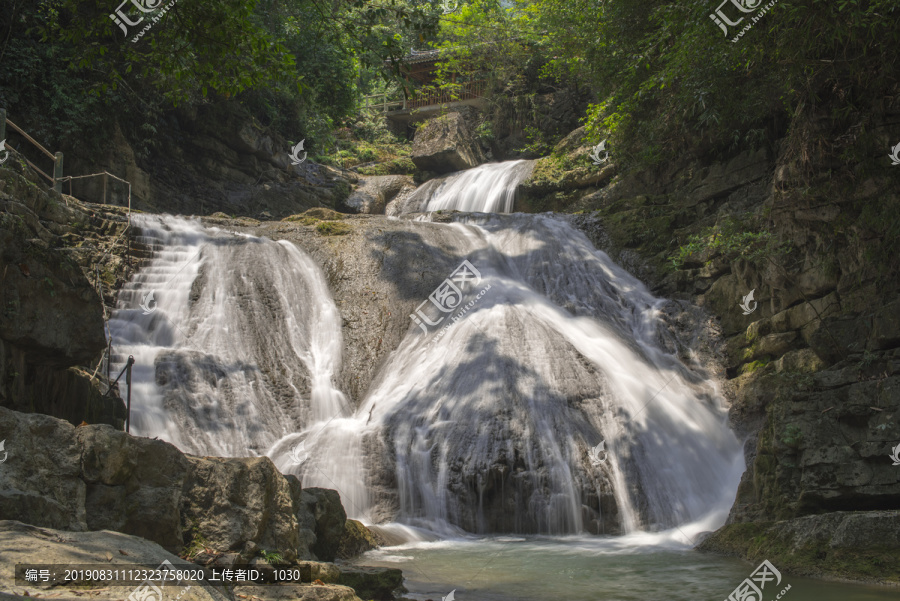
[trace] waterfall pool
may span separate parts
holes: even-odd
[[[409,599],[439,601],[453,590],[456,601],[709,601],[728,600],[733,590],[752,574],[759,564],[697,552],[679,540],[676,530],[674,535],[667,533],[643,533],[618,537],[496,537],[417,542],[370,551],[355,562],[361,565],[399,568],[403,571]],[[769,583],[764,587],[762,601],[773,601],[790,584],[790,589],[780,597],[785,601],[884,601],[898,599],[897,589],[808,579],[782,572],[780,584]]]

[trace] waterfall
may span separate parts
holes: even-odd
[[[294,245],[202,227],[199,221],[169,216],[132,216],[133,223],[141,232],[135,242],[152,250],[152,258],[120,292],[117,307],[109,322],[117,374],[128,355],[134,355],[132,433],[166,439],[186,452],[205,455],[242,456],[263,454],[275,441],[307,424],[349,410],[345,397],[334,388],[333,379],[340,367],[341,347],[340,317],[319,267]]]
[[[403,213],[424,212],[442,210],[454,210],[467,212],[510,213],[514,210],[517,186],[531,175],[535,161],[522,160],[499,163],[490,163],[433,180],[418,188],[404,203]]]
[[[704,524],[692,531],[717,527],[731,503],[744,465],[741,445],[727,426],[723,401],[715,385],[691,360],[691,351],[671,332],[664,313],[675,304],[653,296],[641,282],[619,267],[561,215],[458,215],[453,223],[385,219],[377,227],[401,229],[421,242],[396,249],[403,265],[422,255],[433,258],[435,294],[407,298],[404,275],[385,268],[379,276],[395,288],[397,308],[393,327],[407,330],[354,407],[334,385],[341,365],[341,319],[319,266],[292,244],[201,227],[197,221],[165,216],[135,218],[153,258],[122,291],[110,326],[119,363],[130,353],[136,357],[133,431],[171,441],[185,451],[211,455],[268,455],[283,472],[297,474],[305,485],[338,489],[349,515],[371,523],[394,521],[439,532],[618,533]],[[509,210],[511,183],[529,166],[516,162],[474,169],[418,191],[431,211],[434,205]],[[154,290],[157,309],[147,315],[138,305]]]

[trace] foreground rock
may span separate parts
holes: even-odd
[[[413,143],[411,158],[419,169],[439,173],[445,173],[468,169],[484,163],[487,159],[462,115],[456,111],[443,116],[433,119],[417,131]]]
[[[279,553],[285,560],[317,557],[333,560],[344,536],[346,516],[337,492],[324,489],[302,489],[298,480],[283,477],[268,458],[202,458],[186,456],[167,442],[131,436],[106,425],[75,427],[62,420],[38,414],[24,414],[0,407],[0,432],[4,433],[8,455],[0,470],[0,519],[14,519],[36,526],[78,531],[112,530],[145,538],[173,553],[196,553],[207,548],[217,554],[234,554],[232,561],[248,562],[262,551]],[[300,523],[315,533],[312,550],[300,538]]]
[[[61,567],[83,565],[113,569],[126,569],[131,566],[156,566],[167,560],[177,568],[196,569],[196,566],[166,551],[155,543],[136,537],[108,531],[76,533],[36,527],[13,521],[2,521],[0,525],[0,546],[3,550],[3,559],[10,566],[17,564],[53,564]],[[297,584],[278,585],[225,587],[208,584],[187,587],[175,584],[165,587],[164,592],[167,598],[176,598],[180,601],[232,601],[254,597],[261,600],[346,601],[361,601],[352,588],[335,584]],[[27,585],[16,585],[11,568],[0,572],[0,596],[12,599],[29,599],[39,597],[51,597],[59,599],[121,599],[127,597],[138,586],[102,587],[87,589],[82,585],[54,586],[31,583]]]
[[[738,556],[753,561],[767,559],[784,571],[814,577],[826,576],[868,581],[880,584],[897,584],[900,580],[900,556],[896,553],[900,545],[900,511],[873,511],[869,512],[837,512],[770,523],[748,523],[727,525],[713,534],[699,545],[700,550]]]
[[[0,544],[6,569],[0,571],[0,592],[33,598],[60,594],[64,597],[99,599],[124,599],[136,586],[87,589],[80,585],[54,586],[38,583],[30,583],[26,586],[15,584],[12,566],[21,563],[53,564],[63,568],[79,564],[122,569],[138,565],[160,565],[165,559],[177,567],[197,568],[152,542],[136,537],[114,532],[74,532],[35,527],[15,521],[0,521]],[[172,592],[172,596],[180,594],[179,601],[233,601],[234,596],[225,590],[208,585],[195,585],[186,590],[178,585],[165,587],[166,593]]]

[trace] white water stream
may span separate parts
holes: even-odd
[[[202,227],[197,221],[167,216],[133,218],[155,250],[152,261],[122,290],[110,327],[119,366],[130,353],[136,360],[132,432],[166,439],[188,453],[228,456],[269,455],[285,473],[297,473],[305,485],[338,489],[348,513],[367,522],[396,521],[443,533],[474,532],[571,533],[679,529],[689,537],[722,524],[744,467],[741,446],[726,425],[724,409],[714,384],[674,355],[676,344],[659,312],[664,304],[565,221],[550,216],[518,215],[473,218],[450,224],[407,222],[410,228],[443,228],[479,276],[461,288],[467,312],[430,329],[411,322],[406,336],[385,362],[358,407],[352,407],[335,385],[341,362],[341,320],[320,268],[294,245]],[[513,196],[518,165],[451,177],[432,201],[459,207],[502,210]],[[451,191],[481,182],[491,194],[466,195]],[[589,450],[603,441],[607,449],[602,461],[591,464]],[[151,290],[158,305],[148,315],[138,306]]]
[[[466,212],[511,213],[514,209],[518,184],[530,176],[534,167],[534,161],[524,160],[517,160],[500,163],[490,163],[433,180],[419,187],[406,202],[407,212],[425,212],[443,210],[454,210]]]

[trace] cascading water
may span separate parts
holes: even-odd
[[[517,186],[530,176],[534,167],[534,161],[519,160],[499,163],[491,163],[449,175],[429,182],[418,188],[404,203],[403,213],[424,212],[442,210],[454,210],[466,212],[509,213],[514,210]]]
[[[574,533],[582,531],[616,533],[679,526],[685,533],[718,526],[733,497],[743,466],[741,446],[727,427],[716,386],[676,358],[677,341],[668,332],[660,312],[664,304],[561,217],[521,215],[464,217],[452,224],[401,222],[428,243],[437,236],[453,242],[454,254],[443,256],[448,278],[463,256],[470,264],[469,279],[457,281],[465,299],[435,328],[433,307],[422,297],[430,317],[411,322],[404,339],[385,361],[358,407],[352,409],[333,383],[341,362],[340,317],[317,265],[294,245],[202,228],[197,222],[176,218],[136,218],[146,240],[159,246],[153,260],[122,293],[111,327],[117,355],[137,357],[134,420],[137,433],[159,436],[193,453],[224,455],[268,454],[282,471],[299,475],[305,485],[338,489],[349,514],[370,522],[392,520],[440,531]],[[512,196],[522,164],[517,162],[455,175],[433,190],[427,204],[472,208],[464,189],[479,183],[479,210],[511,209],[495,203]],[[137,306],[150,290],[156,290],[157,310],[146,316]],[[607,452],[592,459],[588,451],[603,441]]]
[[[154,249],[152,260],[120,291],[118,306],[109,322],[114,352],[122,365],[126,356],[134,355],[132,432],[161,437],[185,451],[205,455],[240,456],[263,454],[276,440],[308,423],[349,410],[345,397],[334,388],[333,377],[340,366],[341,346],[340,318],[320,268],[294,245],[202,227],[199,221],[175,217],[132,216],[133,223],[142,233],[136,240]]]

